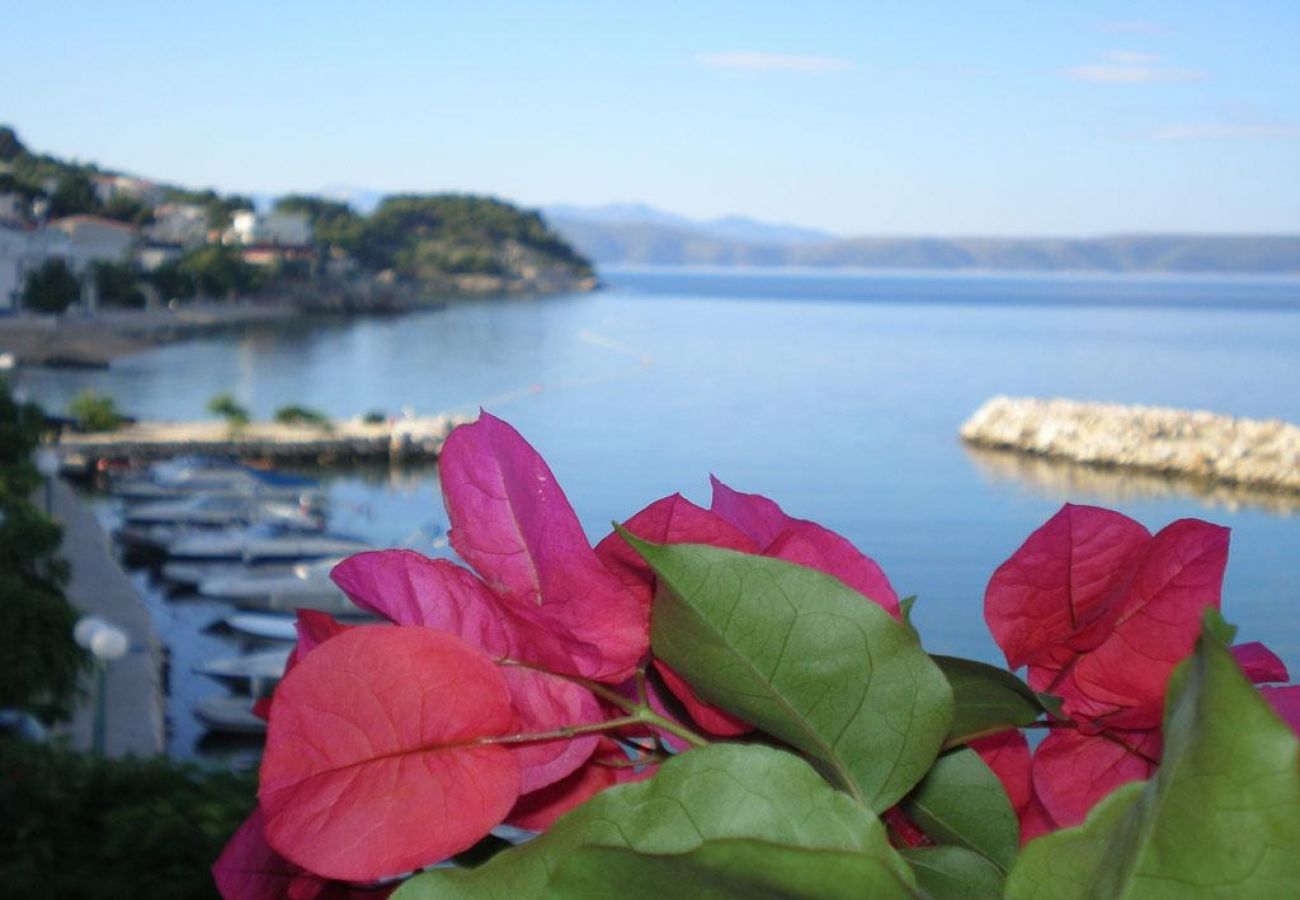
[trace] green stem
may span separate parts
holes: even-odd
[[[706,746],[710,743],[707,739],[686,727],[654,712],[646,701],[639,702],[626,697],[604,684],[579,677],[556,673],[514,660],[502,660],[502,664],[530,668],[576,684],[629,714],[625,717],[605,723],[607,727],[599,727],[595,724],[588,726],[574,726],[589,729],[580,733],[608,730],[630,724],[645,724],[678,736],[694,747]],[[555,739],[552,737],[530,737],[521,736],[515,741]],[[564,733],[553,737],[566,737]]]
[[[506,744],[536,742],[568,738],[591,733],[601,733],[634,724],[640,724],[643,720],[636,716],[626,716],[601,722],[580,725],[566,726],[545,732],[525,733],[484,739],[481,743],[502,743]]]

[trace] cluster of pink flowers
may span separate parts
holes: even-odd
[[[653,572],[617,533],[592,547],[547,464],[510,426],[487,414],[449,437],[439,468],[453,547],[468,567],[402,550],[358,554],[339,565],[332,576],[357,605],[392,624],[350,627],[322,614],[299,613],[299,640],[285,677],[265,710],[270,720],[257,811],[232,839],[213,871],[225,898],[375,897],[388,892],[383,883],[461,852],[503,823],[540,831],[596,793],[621,782],[652,776],[658,761],[705,739],[742,737],[752,726],[699,698],[691,685],[650,653],[649,628],[656,587]],[[1227,548],[1226,530],[1202,522],[1178,521],[1154,536],[1119,513],[1067,505],[994,574],[985,602],[989,626],[1013,668],[1027,666],[1030,686],[1061,698],[1062,714],[1033,755],[1019,730],[983,738],[974,745],[1002,779],[1022,819],[1022,839],[1079,821],[1095,801],[1121,783],[1148,776],[1158,760],[1163,695],[1172,668],[1191,651],[1205,607],[1217,607]],[[830,574],[898,618],[899,598],[878,565],[835,532],[788,515],[767,498],[735,491],[715,479],[709,510],[675,495],[658,500],[625,522],[628,532],[658,544],[702,544],[786,560]],[[1246,645],[1238,657],[1259,680],[1286,680],[1280,661],[1258,645]],[[1300,713],[1300,688],[1264,689],[1294,726]]]

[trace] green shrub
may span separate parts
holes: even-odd
[[[69,404],[68,411],[71,418],[75,420],[78,429],[90,432],[113,431],[120,427],[124,421],[112,397],[98,394],[90,388],[81,391]]]
[[[372,410],[365,413],[362,418],[363,423],[369,425],[382,424],[387,421],[387,414],[381,410]]]
[[[274,414],[274,421],[283,424],[296,424],[307,425],[327,430],[332,430],[332,423],[328,416],[319,411],[296,405],[289,405],[278,408]]]
[[[232,431],[237,431],[248,425],[251,420],[249,410],[237,402],[231,393],[223,392],[209,399],[206,409],[213,414],[225,419]]]
[[[62,259],[50,258],[40,268],[30,273],[27,279],[22,296],[22,304],[25,309],[48,313],[61,313],[80,299],[81,286],[79,281]]]
[[[43,745],[0,740],[0,839],[0,872],[4,873],[3,895],[8,898],[76,897],[85,900],[217,898],[217,893],[209,869],[227,840],[254,805],[254,783],[250,775],[206,771],[165,760],[112,760],[75,754]]]

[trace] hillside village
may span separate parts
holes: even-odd
[[[80,312],[90,314],[106,308],[173,308],[191,301],[273,296],[307,308],[372,308],[413,302],[424,296],[479,295],[591,289],[596,284],[590,264],[548,229],[540,216],[494,199],[456,195],[387,197],[369,217],[340,202],[302,195],[280,197],[270,210],[257,210],[248,198],[187,189],[30,152],[11,128],[0,126],[0,314]]]

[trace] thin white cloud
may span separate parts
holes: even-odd
[[[1236,139],[1280,139],[1300,137],[1300,124],[1273,124],[1209,124],[1168,126],[1152,131],[1152,137],[1158,140],[1167,141],[1221,140]]]
[[[734,51],[721,53],[699,54],[694,57],[696,63],[711,68],[739,70],[815,73],[847,70],[853,66],[848,60],[833,57],[810,55],[777,54],[747,51]]]
[[[1124,84],[1178,83],[1201,81],[1206,74],[1201,70],[1164,65],[1162,57],[1153,54],[1131,51],[1111,51],[1104,54],[1102,62],[1071,67],[1064,70],[1066,76],[1073,79],[1092,83],[1117,85]]]
[[[1164,25],[1146,20],[1118,20],[1099,23],[1095,26],[1097,30],[1112,33],[1141,34],[1151,36],[1162,36],[1168,34],[1170,29]]]
[[[1159,63],[1163,60],[1159,55],[1134,51],[1109,51],[1103,55],[1110,62],[1122,65],[1135,65],[1139,66],[1154,65]]]

